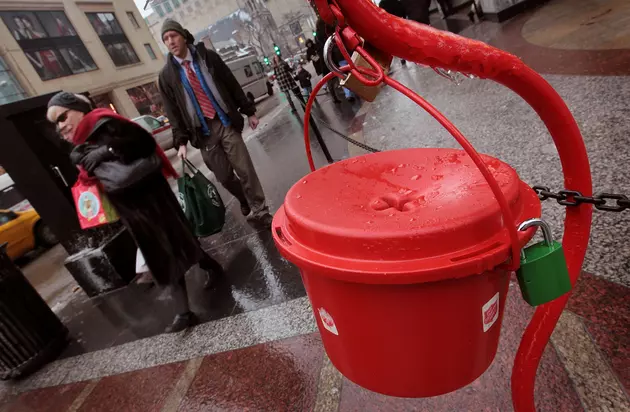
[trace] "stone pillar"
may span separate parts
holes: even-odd
[[[138,111],[128,94],[125,88],[115,88],[111,93],[112,100],[121,115],[125,116],[131,119],[140,116]]]

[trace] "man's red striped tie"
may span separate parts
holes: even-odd
[[[190,61],[183,61],[187,76],[192,88],[195,95],[203,113],[207,118],[212,119],[216,116],[216,110],[212,104],[209,98],[204,91],[202,86],[194,70]]]

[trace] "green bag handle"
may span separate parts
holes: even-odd
[[[185,172],[185,167],[187,166],[188,168],[193,174],[200,173],[199,169],[198,169],[187,159],[182,159],[182,163],[183,163],[182,167]]]

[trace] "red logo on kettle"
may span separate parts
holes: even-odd
[[[495,302],[484,314],[484,318],[483,320],[485,324],[491,323],[498,312],[498,303]]]
[[[484,332],[487,332],[497,320],[499,316],[499,293],[497,292],[487,303],[483,305],[482,310],[482,316],[483,328]]]
[[[339,335],[338,331],[333,318],[332,317],[324,308],[319,308],[318,311],[324,328],[335,335]]]

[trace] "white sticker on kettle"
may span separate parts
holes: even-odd
[[[497,292],[487,303],[483,305],[482,310],[483,331],[486,332],[490,329],[497,320],[499,316],[499,293]]]
[[[323,308],[319,308],[318,310],[320,317],[320,318],[325,329],[334,334],[338,336],[339,334],[334,321],[331,315]]]

